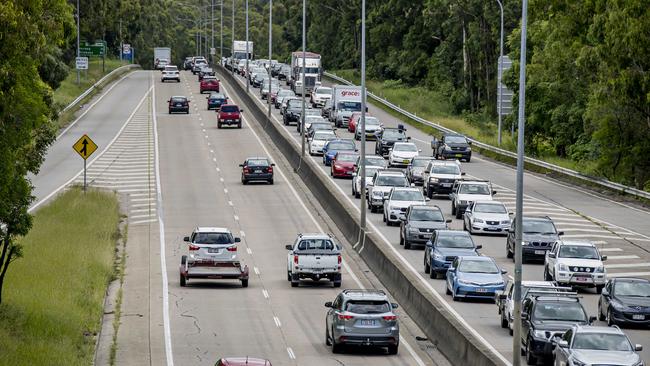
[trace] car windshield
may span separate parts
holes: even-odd
[[[457,234],[445,233],[440,233],[436,244],[438,247],[447,248],[454,248],[469,249],[476,248],[470,236],[461,233]]]
[[[424,199],[423,195],[422,194],[419,190],[415,191],[407,190],[395,190],[391,196],[391,200],[400,201],[423,201]]]
[[[314,135],[313,139],[316,140],[330,140],[336,138],[336,135],[331,131],[317,131],[319,132],[315,132]]]
[[[412,209],[409,219],[411,221],[428,221],[443,222],[444,218],[442,214],[439,210],[427,209]]]
[[[316,109],[306,109],[305,112],[305,116],[320,116],[320,110]]]
[[[556,232],[554,225],[550,221],[544,220],[523,220],[523,232],[527,234],[555,234]]]
[[[446,136],[445,138],[445,142],[448,143],[467,143],[467,141],[465,137],[461,136]]]
[[[337,161],[342,162],[352,162],[356,161],[358,157],[357,155],[349,154],[339,154],[336,159]]]
[[[505,214],[508,212],[507,211],[504,205],[496,203],[476,203],[474,209],[475,212],[484,213],[492,213]]]
[[[560,248],[558,257],[563,258],[572,258],[591,259],[595,260],[600,259],[597,251],[595,247],[590,246],[566,245],[561,245]]]
[[[411,163],[412,166],[415,167],[426,167],[430,160],[428,159],[413,159]]]
[[[278,92],[278,97],[283,96],[281,97],[287,96],[291,96],[296,95],[293,92],[293,91],[287,89],[283,89]]]
[[[631,282],[619,281],[615,283],[614,290],[615,295],[620,296],[645,297],[650,297],[650,282]]]
[[[622,334],[600,333],[593,333],[579,332],[574,337],[572,347],[574,349],[596,350],[611,351],[633,351],[630,343],[626,336]]]
[[[536,305],[533,316],[535,320],[547,320],[568,321],[579,322],[586,321],[586,315],[581,305],[577,302],[541,302]]]
[[[377,166],[386,167],[387,165],[387,161],[382,157],[374,156],[370,156],[365,159],[366,166]]]
[[[239,112],[239,110],[237,106],[222,106],[220,110],[222,112],[232,113],[235,112]]]
[[[355,145],[353,142],[339,141],[333,141],[328,144],[328,150],[355,150]]]
[[[382,138],[387,139],[389,139],[394,140],[392,139],[406,138],[405,133],[403,132],[399,132],[399,130],[384,130],[384,132],[382,134]]]
[[[408,186],[408,182],[405,177],[401,176],[380,176],[376,178],[376,182],[375,185],[378,186],[388,186],[399,187]]]
[[[391,311],[391,307],[389,303],[385,301],[354,300],[349,300],[345,306],[345,311],[358,314],[378,314],[387,313]]]
[[[459,272],[470,273],[479,273],[494,274],[501,273],[499,269],[493,261],[489,260],[464,260],[460,262],[458,269]]]
[[[434,165],[431,170],[431,174],[442,174],[455,175],[459,175],[460,173],[460,168],[456,165]]]
[[[378,168],[374,168],[366,167],[365,172],[365,177],[370,177],[374,176],[375,173],[379,170]]]
[[[325,87],[320,87],[316,90],[316,94],[321,95],[331,95],[331,88]]]
[[[342,102],[338,103],[338,108],[339,110],[350,111],[360,111],[361,109],[361,102],[343,101],[345,102]]]
[[[247,165],[250,166],[268,166],[269,164],[268,160],[266,159],[249,159]]]
[[[289,108],[296,107],[300,107],[302,103],[303,102],[299,99],[291,99],[287,101],[287,104]]]
[[[319,130],[330,130],[331,132],[332,126],[328,123],[311,123],[313,124],[309,127],[314,131]],[[333,134],[333,131],[332,132]]]
[[[398,151],[417,152],[418,151],[417,147],[413,144],[395,144],[393,149],[394,151]]]
[[[192,242],[198,244],[229,244],[233,242],[232,234],[228,233],[206,232],[199,232],[194,234],[194,237],[192,238]]]
[[[373,117],[367,117],[366,116],[365,121],[366,126],[371,126],[369,125],[377,126],[381,123],[379,121],[377,118]]]
[[[335,246],[331,240],[327,239],[305,239],[300,241],[298,245],[298,250],[334,250]]]
[[[469,194],[486,195],[490,195],[490,190],[487,184],[462,184],[459,189],[459,193],[462,194]]]
[[[305,118],[305,122],[308,123],[325,123],[325,122],[324,118],[323,118],[318,115],[309,115],[309,113],[306,113]]]

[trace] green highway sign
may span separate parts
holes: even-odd
[[[86,56],[84,57],[95,56],[104,56],[105,52],[105,46],[102,44],[94,44],[92,45],[81,45],[79,48],[80,56]]]

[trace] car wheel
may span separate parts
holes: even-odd
[[[427,188],[426,192],[426,196],[431,199],[433,195],[431,189],[429,188]]]
[[[527,365],[536,365],[537,363],[537,359],[532,353],[530,349],[531,340],[529,340],[526,347],[525,356]]]
[[[242,279],[241,282],[241,284],[243,288],[247,288],[248,286],[248,279]]]
[[[275,184],[274,183],[274,179],[272,178],[267,182],[271,185]]]
[[[377,210],[376,210],[375,206],[371,204],[372,205],[369,205],[370,210],[372,213],[376,213]]]
[[[383,222],[387,222],[385,212],[382,216]]]
[[[514,254],[510,249],[508,244],[506,244],[506,254],[507,258],[508,258],[512,259],[514,256]]]
[[[331,341],[332,353],[335,354],[341,353],[342,345],[336,343],[335,339],[334,341],[333,331],[332,333],[332,337]]]
[[[508,321],[506,317],[505,316],[505,311],[502,311],[501,316],[501,328],[508,328]]]
[[[432,269],[430,269],[429,274],[429,278],[434,279],[438,278],[437,277],[437,272]]]
[[[180,286],[182,287],[186,287],[186,277],[181,274],[180,277]]]
[[[340,288],[342,283],[341,281],[334,281],[333,283],[333,287],[336,288]]]
[[[239,130],[240,128],[241,130],[242,126],[241,121],[240,124],[239,122],[237,126]]]
[[[400,243],[399,241],[400,246],[403,246],[404,244],[404,240],[401,234],[400,235]]]
[[[605,321],[606,319],[604,315],[603,316],[602,308],[602,304],[600,300],[599,299],[598,306],[598,320],[601,321]]]
[[[451,208],[451,213],[452,215],[456,215],[456,208],[454,204],[455,203],[452,203]]]
[[[467,163],[469,163],[471,159],[469,156],[466,160]]]
[[[463,218],[463,230],[465,231],[469,231],[467,228],[465,220]]]
[[[450,289],[449,290],[448,286],[446,286],[446,295],[452,295],[452,293]]]
[[[411,249],[411,244],[408,240],[404,239],[404,249],[408,250]]]
[[[398,345],[389,345],[388,348],[388,354],[391,355],[396,355],[398,352]]]
[[[289,271],[287,271],[287,280],[290,281],[291,281],[291,272]]]
[[[222,128],[222,125],[219,121],[217,124],[217,128],[220,129]]]
[[[452,297],[453,301],[460,301],[460,297],[456,296],[455,292],[452,292]]]
[[[545,281],[550,281],[552,280],[551,275],[550,275],[547,267],[545,266],[544,270],[544,274],[543,276]]]
[[[613,318],[611,308],[608,308],[607,310],[606,317],[606,321],[608,326],[612,326],[616,324]]]
[[[326,346],[331,346],[330,336],[329,335],[329,331],[327,329],[327,325],[326,327],[325,340]]]
[[[456,213],[455,215],[456,219],[461,219],[462,217],[462,212],[458,209],[456,209]]]
[[[430,264],[426,261],[426,257],[425,256],[424,263],[424,272],[428,274],[429,273],[430,273],[432,269],[431,268]]]
[[[596,292],[597,294],[601,294],[604,287],[604,285],[596,285]]]
[[[249,182],[245,179],[242,179],[242,183],[243,185],[247,185],[248,183]]]

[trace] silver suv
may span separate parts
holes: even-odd
[[[396,314],[392,311],[397,308],[397,304],[389,302],[387,295],[382,290],[366,290],[346,289],[339,294],[334,302],[328,302],[324,304],[329,309],[326,316],[326,344],[332,347],[332,353],[340,353],[343,345],[379,346],[388,348],[388,353],[393,355],[398,353],[399,339],[399,326]]]
[[[612,327],[577,325],[566,331],[562,337],[554,342],[555,346],[554,353],[555,365],[579,366],[594,365],[644,366],[644,363],[637,352],[643,349],[639,344],[633,345],[625,334],[616,326]]]

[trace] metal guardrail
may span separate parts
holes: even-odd
[[[553,172],[558,173],[573,178],[585,181],[589,183],[604,187],[622,194],[627,194],[646,199],[650,199],[650,192],[648,192],[627,186],[604,179],[588,176],[573,170],[556,165],[540,160],[528,157],[525,157],[525,163],[531,164]],[[446,133],[457,133],[457,132],[440,125],[424,119],[370,92],[367,92],[370,98],[399,113],[417,122],[431,127]],[[517,156],[516,153],[506,150],[469,138],[474,146],[487,151],[516,160]],[[354,84],[334,74],[324,72],[325,76],[343,84],[350,85]]]
[[[113,75],[123,71],[125,69],[129,69],[133,68],[140,67],[140,65],[134,64],[128,64],[130,65],[125,65],[117,68],[113,70],[107,74],[95,83],[75,99],[72,102],[62,109],[62,112],[65,112],[73,107],[77,104],[87,96],[95,89],[98,87]]]

